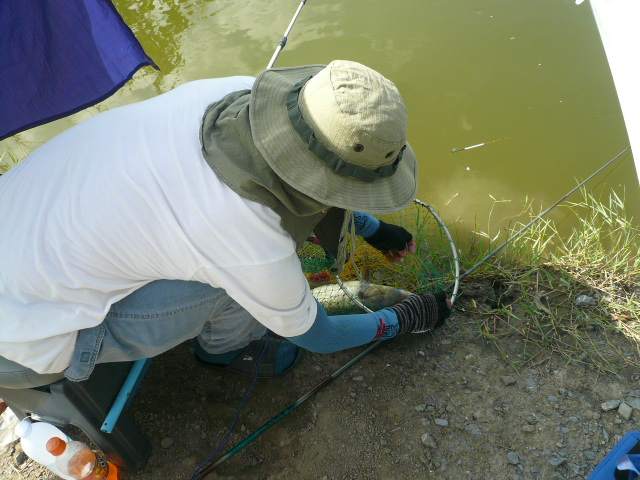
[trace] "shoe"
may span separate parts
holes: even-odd
[[[259,359],[258,370],[258,378],[274,378],[285,374],[298,364],[302,355],[302,349],[282,337],[274,337],[268,334],[263,337],[248,344],[245,348],[240,350],[237,356],[228,363],[218,363],[221,355],[206,353],[197,340],[195,342],[195,356],[198,362],[209,368],[236,373],[253,378],[256,374],[256,364]]]

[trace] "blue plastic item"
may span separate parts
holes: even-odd
[[[620,459],[628,454],[630,450],[634,448],[640,441],[640,431],[634,431],[625,435],[612,450],[594,470],[588,478],[588,480],[614,480],[615,478],[614,474]],[[635,473],[631,473],[630,478],[634,478]],[[629,455],[629,457],[634,457],[637,455]]]
[[[122,412],[128,408],[141,383],[144,376],[149,368],[151,362],[151,358],[146,358],[134,362],[121,389],[120,390],[105,420],[102,425],[101,430],[111,434]]]

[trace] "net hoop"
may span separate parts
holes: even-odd
[[[459,253],[452,236],[446,225],[434,209],[428,204],[418,199],[414,199],[414,203],[426,208],[435,219],[444,232],[448,239],[451,248],[455,274],[455,279],[453,283],[453,289],[451,295],[451,302],[454,303],[458,295],[460,274],[460,268]],[[338,284],[345,294],[359,307],[369,313],[373,313],[373,311],[361,302],[345,285],[339,275],[335,275]]]

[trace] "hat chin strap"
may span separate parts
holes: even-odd
[[[313,130],[304,119],[300,110],[298,102],[301,89],[311,77],[308,77],[295,84],[286,96],[286,104],[289,118],[294,128],[303,140],[308,144],[308,148],[311,153],[326,164],[331,170],[340,175],[355,178],[362,181],[371,182],[383,178],[391,177],[395,173],[402,158],[406,145],[404,145],[392,163],[373,169],[366,168],[361,166],[344,161],[340,156],[324,147],[317,139]]]

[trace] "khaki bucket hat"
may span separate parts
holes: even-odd
[[[356,62],[337,60],[327,65],[314,65],[266,70],[258,76],[253,86],[250,104],[250,122],[254,143],[274,172],[289,185],[308,196],[329,206],[372,213],[388,213],[400,210],[412,202],[417,195],[417,161],[413,151],[407,142],[407,111],[401,96],[394,84],[379,73]]]

